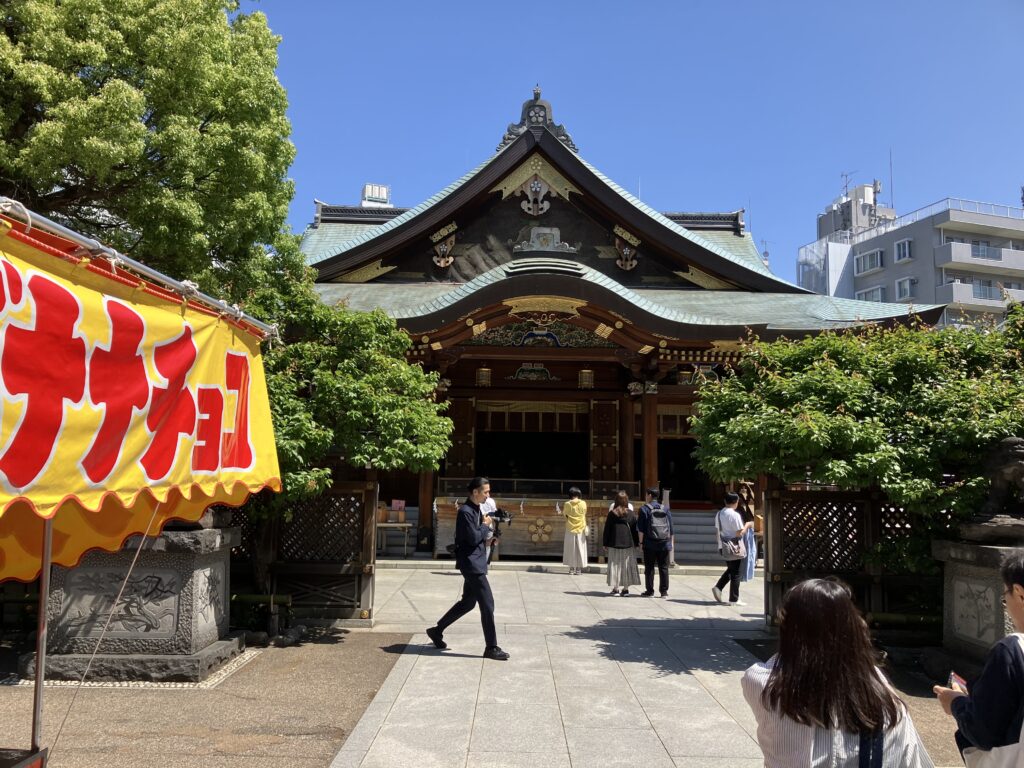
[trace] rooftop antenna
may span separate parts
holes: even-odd
[[[849,190],[850,182],[853,176],[858,171],[853,171],[851,172],[844,172],[840,174],[843,181],[843,196],[848,198],[849,194]]]
[[[765,266],[769,266],[769,253],[768,246],[771,242],[761,238],[761,254],[762,260]]]
[[[1022,185],[1021,188],[1021,205],[1024,206],[1024,185]]]

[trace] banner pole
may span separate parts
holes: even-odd
[[[35,683],[33,697],[32,741],[31,748],[33,752],[38,752],[40,748],[42,725],[42,711],[44,687],[47,638],[47,623],[48,597],[52,556],[52,538],[53,522],[51,517],[44,520],[42,561],[39,585],[37,643],[36,658]]]

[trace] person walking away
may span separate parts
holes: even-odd
[[[654,596],[654,573],[656,568],[659,575],[659,591],[662,598],[667,598],[669,586],[668,559],[672,549],[673,531],[672,518],[657,500],[658,490],[655,486],[646,490],[646,503],[641,507],[637,524],[639,539],[643,551],[645,570],[645,590],[641,595],[645,597]]]
[[[586,521],[587,507],[586,503],[581,497],[583,492],[577,487],[573,486],[569,490],[570,499],[565,505],[562,512],[566,518],[563,551],[563,562],[569,569],[569,575],[578,575],[588,564],[587,541],[588,530]]]
[[[747,605],[739,599],[740,571],[747,552],[731,551],[730,543],[741,544],[746,531],[753,529],[753,522],[744,523],[738,511],[739,495],[733,492],[727,492],[724,501],[725,505],[716,515],[715,523],[719,541],[719,549],[726,561],[726,569],[712,590],[715,601],[724,602],[722,590],[729,583],[729,604],[741,606]]]
[[[637,528],[637,517],[626,493],[619,491],[609,509],[603,532],[603,542],[608,554],[607,583],[612,587],[611,594],[625,596],[629,594],[629,586],[640,585],[640,580],[636,556],[636,549],[639,543]]]
[[[981,673],[967,691],[938,685],[933,688],[944,711],[957,722],[956,743],[968,768],[1004,768],[1024,766],[1024,549],[1018,549],[1006,557],[1000,570],[1004,587],[1003,603],[1016,631],[999,640],[990,650]]]
[[[869,629],[853,602],[849,587],[835,579],[809,579],[789,589],[779,613],[779,651],[766,662],[758,662],[746,670],[741,681],[742,692],[757,721],[757,739],[767,768],[935,768],[904,704],[877,665]]]
[[[509,659],[509,654],[498,646],[494,618],[494,601],[487,577],[487,549],[495,543],[490,518],[481,512],[481,506],[489,499],[490,489],[489,479],[475,476],[468,484],[469,496],[459,508],[456,521],[455,540],[456,565],[464,580],[462,597],[434,626],[426,630],[427,635],[436,647],[443,650],[448,647],[443,638],[443,632],[453,623],[479,605],[485,644],[483,657],[503,661]]]

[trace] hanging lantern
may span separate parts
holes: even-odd
[[[578,383],[579,389],[589,390],[594,388],[594,370],[587,368],[579,370],[578,379]]]
[[[477,369],[476,374],[476,386],[481,387],[491,387],[491,376],[492,370],[488,367],[484,366]]]

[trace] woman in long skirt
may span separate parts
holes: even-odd
[[[586,518],[587,508],[586,502],[581,499],[582,493],[580,489],[574,486],[569,489],[570,500],[564,506],[563,513],[566,518],[563,554],[563,562],[569,569],[569,575],[577,575],[587,566],[588,560],[586,532],[587,528]]]
[[[608,560],[607,583],[612,587],[611,594],[629,595],[628,587],[641,584],[637,563],[636,549],[639,543],[636,521],[636,515],[626,493],[620,491],[610,508],[603,532],[603,543],[607,550]]]

